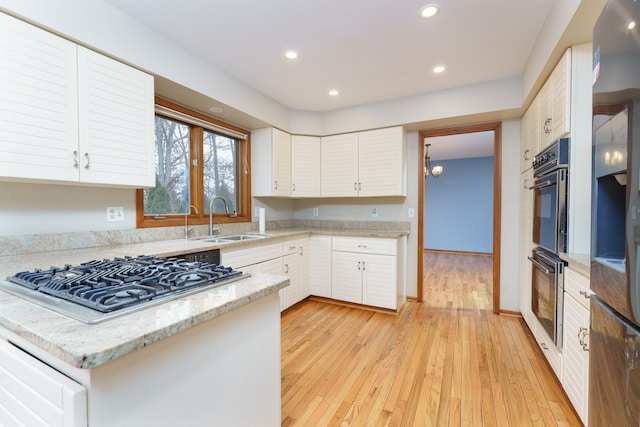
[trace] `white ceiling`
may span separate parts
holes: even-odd
[[[471,84],[520,76],[554,0],[267,0],[182,0],[178,2],[160,0],[105,0],[110,4],[175,41],[290,109],[321,112]],[[428,3],[439,3],[441,11],[430,21],[419,18],[419,10]],[[294,61],[284,59],[286,49],[296,49],[301,56]],[[448,69],[440,75],[433,75],[432,68],[442,64]],[[328,96],[330,88],[341,92],[336,98]]]
[[[428,150],[428,153],[432,161],[455,159],[485,157],[494,157],[494,131],[478,132],[432,137],[425,138],[424,143],[431,144]]]

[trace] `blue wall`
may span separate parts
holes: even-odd
[[[437,180],[430,175],[426,179],[425,192],[424,249],[489,253],[493,251],[493,157],[483,157],[432,162],[432,166],[441,164],[445,170]]]

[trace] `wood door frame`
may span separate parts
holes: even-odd
[[[500,314],[500,289],[501,209],[501,167],[502,163],[501,148],[502,144],[501,135],[501,122],[490,122],[492,123],[479,124],[460,127],[419,131],[420,156],[419,169],[419,178],[418,221],[417,251],[418,255],[418,270],[417,301],[421,302],[423,298],[423,279],[424,226],[425,196],[424,163],[425,150],[424,139],[428,137],[443,136],[488,131],[494,131],[494,180],[493,203],[493,313]]]

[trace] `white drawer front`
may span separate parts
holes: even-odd
[[[379,238],[363,238],[341,237],[333,237],[333,251],[342,251],[364,253],[390,255],[397,255],[397,239]]]
[[[568,268],[565,269],[564,284],[564,290],[583,306],[588,309],[590,309],[590,286],[589,279],[575,271]]]
[[[299,251],[299,245],[298,240],[293,240],[291,241],[287,241],[282,243],[282,251],[283,255],[287,255],[291,254],[296,253]]]
[[[258,263],[272,259],[277,258],[282,256],[282,243],[275,243],[262,246],[256,246],[249,248],[226,252],[221,252],[221,264],[226,267],[240,268],[249,265]]]

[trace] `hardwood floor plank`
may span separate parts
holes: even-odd
[[[423,303],[407,302],[401,312],[396,315],[306,300],[282,314],[282,426],[518,426],[579,426],[580,422],[522,319],[514,316],[499,316],[492,313],[492,257],[436,253],[425,253]]]

